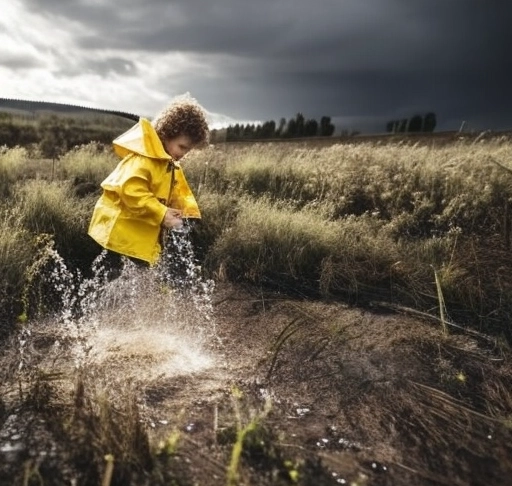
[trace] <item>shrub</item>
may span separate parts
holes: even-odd
[[[38,180],[26,182],[18,187],[16,194],[20,208],[20,222],[24,228],[34,234],[46,233],[53,236],[57,250],[64,259],[75,266],[86,268],[98,251],[97,246],[87,234],[89,220],[95,201],[92,197],[77,199],[72,192],[70,184],[62,181],[49,182]]]
[[[16,210],[1,208],[0,213],[0,273],[3,277],[0,281],[0,334],[12,327],[13,319],[21,311],[20,300],[25,280],[25,272],[31,262],[35,249],[35,242],[33,236],[19,224],[19,215]]]
[[[100,144],[93,142],[88,144],[76,147],[62,156],[59,162],[59,179],[72,180],[74,185],[86,183],[93,183],[99,188],[100,184],[113,169],[119,160],[110,148],[106,148]]]
[[[9,149],[5,146],[0,148],[0,200],[10,198],[12,194],[14,185],[17,180],[25,177],[26,171],[26,163],[28,158],[28,152],[26,148],[18,147]]]
[[[362,282],[373,285],[389,274],[389,268],[398,258],[397,248],[390,238],[378,231],[381,224],[369,216],[362,222],[353,217],[334,222],[325,218],[326,211],[321,207],[298,210],[284,203],[276,204],[264,198],[257,199],[245,198],[240,200],[236,218],[218,237],[209,256],[211,265],[215,266],[220,273],[235,279],[245,279],[259,284],[265,283],[294,292],[309,292],[317,295],[334,293],[356,295]]]

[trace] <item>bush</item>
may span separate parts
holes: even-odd
[[[230,278],[247,280],[259,284],[264,283],[293,292],[306,292],[317,295],[340,294],[355,296],[361,284],[373,285],[388,277],[390,267],[398,258],[398,246],[383,232],[379,232],[380,222],[368,216],[362,221],[352,217],[337,221],[329,221],[325,216],[328,211],[321,207],[299,210],[282,203],[277,205],[266,199],[255,199],[245,198],[240,201],[235,220],[221,232],[212,249],[209,262]]]
[[[12,194],[14,186],[17,180],[24,178],[26,174],[26,163],[28,159],[28,152],[27,148],[17,147],[10,149],[4,146],[5,147],[0,147],[0,200],[10,198]]]
[[[0,335],[12,327],[15,316],[21,312],[20,300],[23,290],[25,279],[25,272],[32,260],[36,246],[33,236],[19,224],[19,213],[15,210],[3,208],[0,212],[0,273],[3,277],[0,281]]]
[[[69,151],[60,158],[59,165],[59,169],[58,173],[59,179],[73,181],[74,185],[89,183],[95,184],[99,188],[101,183],[113,169],[120,160],[114,154],[110,147],[107,148],[97,142],[93,142],[86,145],[78,146]]]
[[[97,244],[86,234],[95,199],[91,197],[80,199],[75,197],[69,183],[60,181],[51,182],[36,180],[27,182],[19,187],[16,194],[20,208],[20,224],[27,230],[34,234],[47,234],[52,235],[58,252],[68,263],[83,269],[87,267],[98,252]]]

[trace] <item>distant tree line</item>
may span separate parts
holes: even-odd
[[[239,124],[231,125],[223,130],[212,130],[212,141],[222,138],[226,141],[255,140],[281,138],[297,138],[323,136],[329,137],[333,135],[335,127],[331,122],[331,117],[327,116],[322,116],[318,122],[316,119],[306,119],[302,113],[298,113],[295,117],[289,119],[281,118],[278,124],[273,120],[267,121],[261,124]]]
[[[53,114],[40,115],[31,119],[27,119],[6,113],[0,113],[0,146],[12,147],[17,146],[32,146],[39,149],[43,157],[50,158],[55,158],[76,146],[87,144],[94,141],[104,144],[109,144],[121,133],[133,125],[133,121],[111,115],[94,115],[60,116]]]
[[[434,131],[437,122],[435,113],[429,112],[428,114],[422,115],[417,114],[410,118],[406,118],[398,120],[392,120],[386,123],[386,132],[391,133],[421,133],[419,132],[431,133]]]

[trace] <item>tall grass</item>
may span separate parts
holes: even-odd
[[[200,203],[203,217],[191,235],[204,270],[218,277],[247,281],[305,295],[344,298],[359,302],[383,300],[433,313],[438,306],[433,266],[442,289],[448,315],[487,330],[510,333],[507,323],[512,311],[512,275],[509,255],[511,226],[512,176],[495,162],[512,166],[512,142],[504,138],[473,143],[463,140],[439,147],[426,145],[363,143],[318,147],[301,144],[265,144],[212,146],[204,150],[192,152],[183,162],[183,167]],[[85,182],[96,187],[118,162],[110,150],[91,144],[71,150],[57,162],[56,180],[47,183],[40,177],[29,181],[19,169],[19,161],[27,156],[18,149],[2,152],[3,168],[12,163],[17,169],[0,172],[0,187],[8,187],[9,197],[3,196],[18,208],[21,229],[35,235],[42,232],[54,234],[57,248],[76,264],[86,268],[97,248],[85,233],[96,195],[77,197],[72,185]]]
[[[98,188],[100,184],[113,169],[119,160],[114,154],[111,148],[106,148],[100,144],[92,142],[86,145],[76,147],[61,157],[58,166],[58,173],[59,179],[65,179],[70,180],[76,183],[94,183]]]
[[[3,208],[0,212],[0,273],[2,277],[0,281],[0,335],[7,332],[12,325],[12,321],[21,309],[20,302],[25,280],[25,270],[30,265],[36,246],[35,242],[31,234],[19,224],[19,214],[14,210]]]
[[[192,185],[201,188],[200,201],[203,208],[203,222],[199,231],[207,235],[210,243],[207,262],[219,275],[274,285],[294,291],[305,291],[318,295],[350,296],[359,300],[365,295],[370,299],[384,298],[433,312],[437,305],[437,292],[432,270],[434,265],[451,316],[459,315],[465,323],[472,322],[485,329],[510,331],[505,323],[512,309],[509,253],[511,217],[508,208],[512,199],[512,177],[494,162],[500,161],[506,166],[512,158],[512,145],[507,138],[472,143],[464,140],[440,147],[404,144],[384,145],[377,143],[335,145],[315,148],[297,144],[263,144],[217,147],[191,155],[184,165]]]
[[[8,199],[12,194],[12,188],[16,181],[26,176],[26,167],[25,165],[28,158],[28,150],[24,148],[18,147],[12,149],[8,149],[5,147],[0,147],[0,199]]]
[[[266,198],[245,198],[238,200],[238,211],[236,217],[229,227],[218,237],[209,254],[210,264],[232,279],[244,279],[260,284],[266,282],[278,287],[324,295],[343,292],[356,292],[362,284],[370,285],[388,277],[389,268],[399,257],[397,244],[384,232],[379,231],[383,224],[370,216],[363,218],[348,217],[334,221],[329,218],[330,208],[321,206],[300,210],[287,203],[274,204]]]
[[[20,209],[20,223],[27,230],[34,234],[46,233],[53,236],[59,253],[66,259],[77,265],[81,260],[85,260],[95,252],[97,252],[96,247],[87,235],[87,229],[90,216],[95,201],[92,197],[84,198],[75,197],[69,183],[60,181],[49,182],[40,180],[31,180],[18,187],[15,196]]]
[[[512,340],[512,263],[510,257],[510,216],[506,210],[512,199],[512,177],[491,160],[511,165],[512,145],[507,139],[476,144],[462,142],[440,148],[403,145],[337,145],[324,149],[291,144],[213,147],[193,154],[182,164],[200,203],[203,217],[192,233],[203,269],[215,277],[267,286],[292,294],[318,298],[340,299],[361,304],[389,303],[440,316],[443,326],[451,319]],[[0,153],[0,218],[0,317],[4,327],[14,326],[31,268],[36,268],[38,241],[55,241],[56,248],[70,266],[86,269],[98,248],[85,234],[96,196],[78,197],[73,188],[77,180],[98,184],[116,163],[110,154],[89,146],[73,150],[58,161],[51,178],[46,164],[34,172],[22,170],[30,154],[17,148]],[[119,392],[119,378],[102,367],[79,372],[74,390],[62,388],[56,375],[40,373],[27,387],[32,405],[51,426],[51,431],[69,451],[69,461],[81,474],[73,479],[93,484],[185,484],[173,475],[183,467],[174,438],[167,442],[166,454],[154,455],[141,417],[136,387],[127,382]],[[239,396],[234,396],[235,426],[226,428],[236,433],[230,444],[231,460],[225,473],[228,484],[235,484],[247,450],[264,450],[266,458],[275,458],[259,421],[267,416],[269,408],[242,424]],[[277,345],[276,351],[296,330],[292,321]],[[296,466],[283,463],[292,482],[299,476]],[[71,397],[74,404],[63,406],[57,395]],[[501,388],[495,388],[495,396],[509,398]],[[48,293],[31,297],[48,301]],[[36,465],[32,482],[38,480]],[[28,161],[37,168],[37,159]],[[165,455],[178,460],[171,463]]]
[[[502,223],[502,214],[505,202],[512,192],[512,179],[492,163],[491,156],[497,160],[512,160],[512,148],[508,141],[497,141],[475,146],[462,143],[440,148],[418,147],[407,145],[380,146],[372,144],[342,145],[313,149],[276,144],[258,145],[252,147],[230,148],[226,152],[212,149],[201,159],[199,153],[187,165],[195,184],[221,194],[248,194],[258,197],[263,195],[276,200],[285,200],[299,207],[320,202],[329,202],[332,206],[332,218],[363,214],[367,212],[377,213],[380,219],[395,223],[398,237],[430,236],[437,231],[446,231],[456,225],[470,232],[480,231],[482,224],[496,228]],[[205,173],[203,159],[209,162]]]

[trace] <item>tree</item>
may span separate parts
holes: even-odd
[[[424,122],[423,131],[425,132],[432,133],[434,130],[436,126],[437,121],[436,120],[436,114],[432,112],[430,112],[425,115]]]
[[[239,139],[239,125],[237,124],[235,125],[229,125],[226,129],[226,141],[235,141]]]
[[[237,123],[234,127],[233,133],[234,137],[234,140],[239,140],[242,138],[243,126],[243,125]]]
[[[276,126],[275,121],[271,120],[272,121],[265,121],[261,127],[261,138],[274,138],[276,133]]]
[[[296,136],[299,137],[303,137],[304,135],[305,119],[302,113],[298,112],[295,119],[296,121]]]
[[[304,135],[307,137],[313,137],[318,135],[318,122],[314,119],[309,119],[305,122],[304,129]]]
[[[404,133],[407,131],[408,119],[404,118],[406,119],[401,119],[398,123],[397,132]]]
[[[247,124],[243,129],[243,139],[249,139],[254,138],[255,131],[255,127],[254,124]]]
[[[331,136],[334,132],[335,127],[331,122],[331,117],[327,116],[322,116],[320,122],[320,136]]]
[[[407,131],[413,133],[421,132],[423,127],[423,119],[421,115],[414,115],[409,121]]]
[[[283,116],[280,120],[279,125],[276,131],[276,136],[280,137],[281,136],[284,134],[286,126],[286,120]]]
[[[297,135],[297,126],[296,119],[292,118],[291,118],[288,122],[286,130],[285,135],[288,138],[295,138]]]

